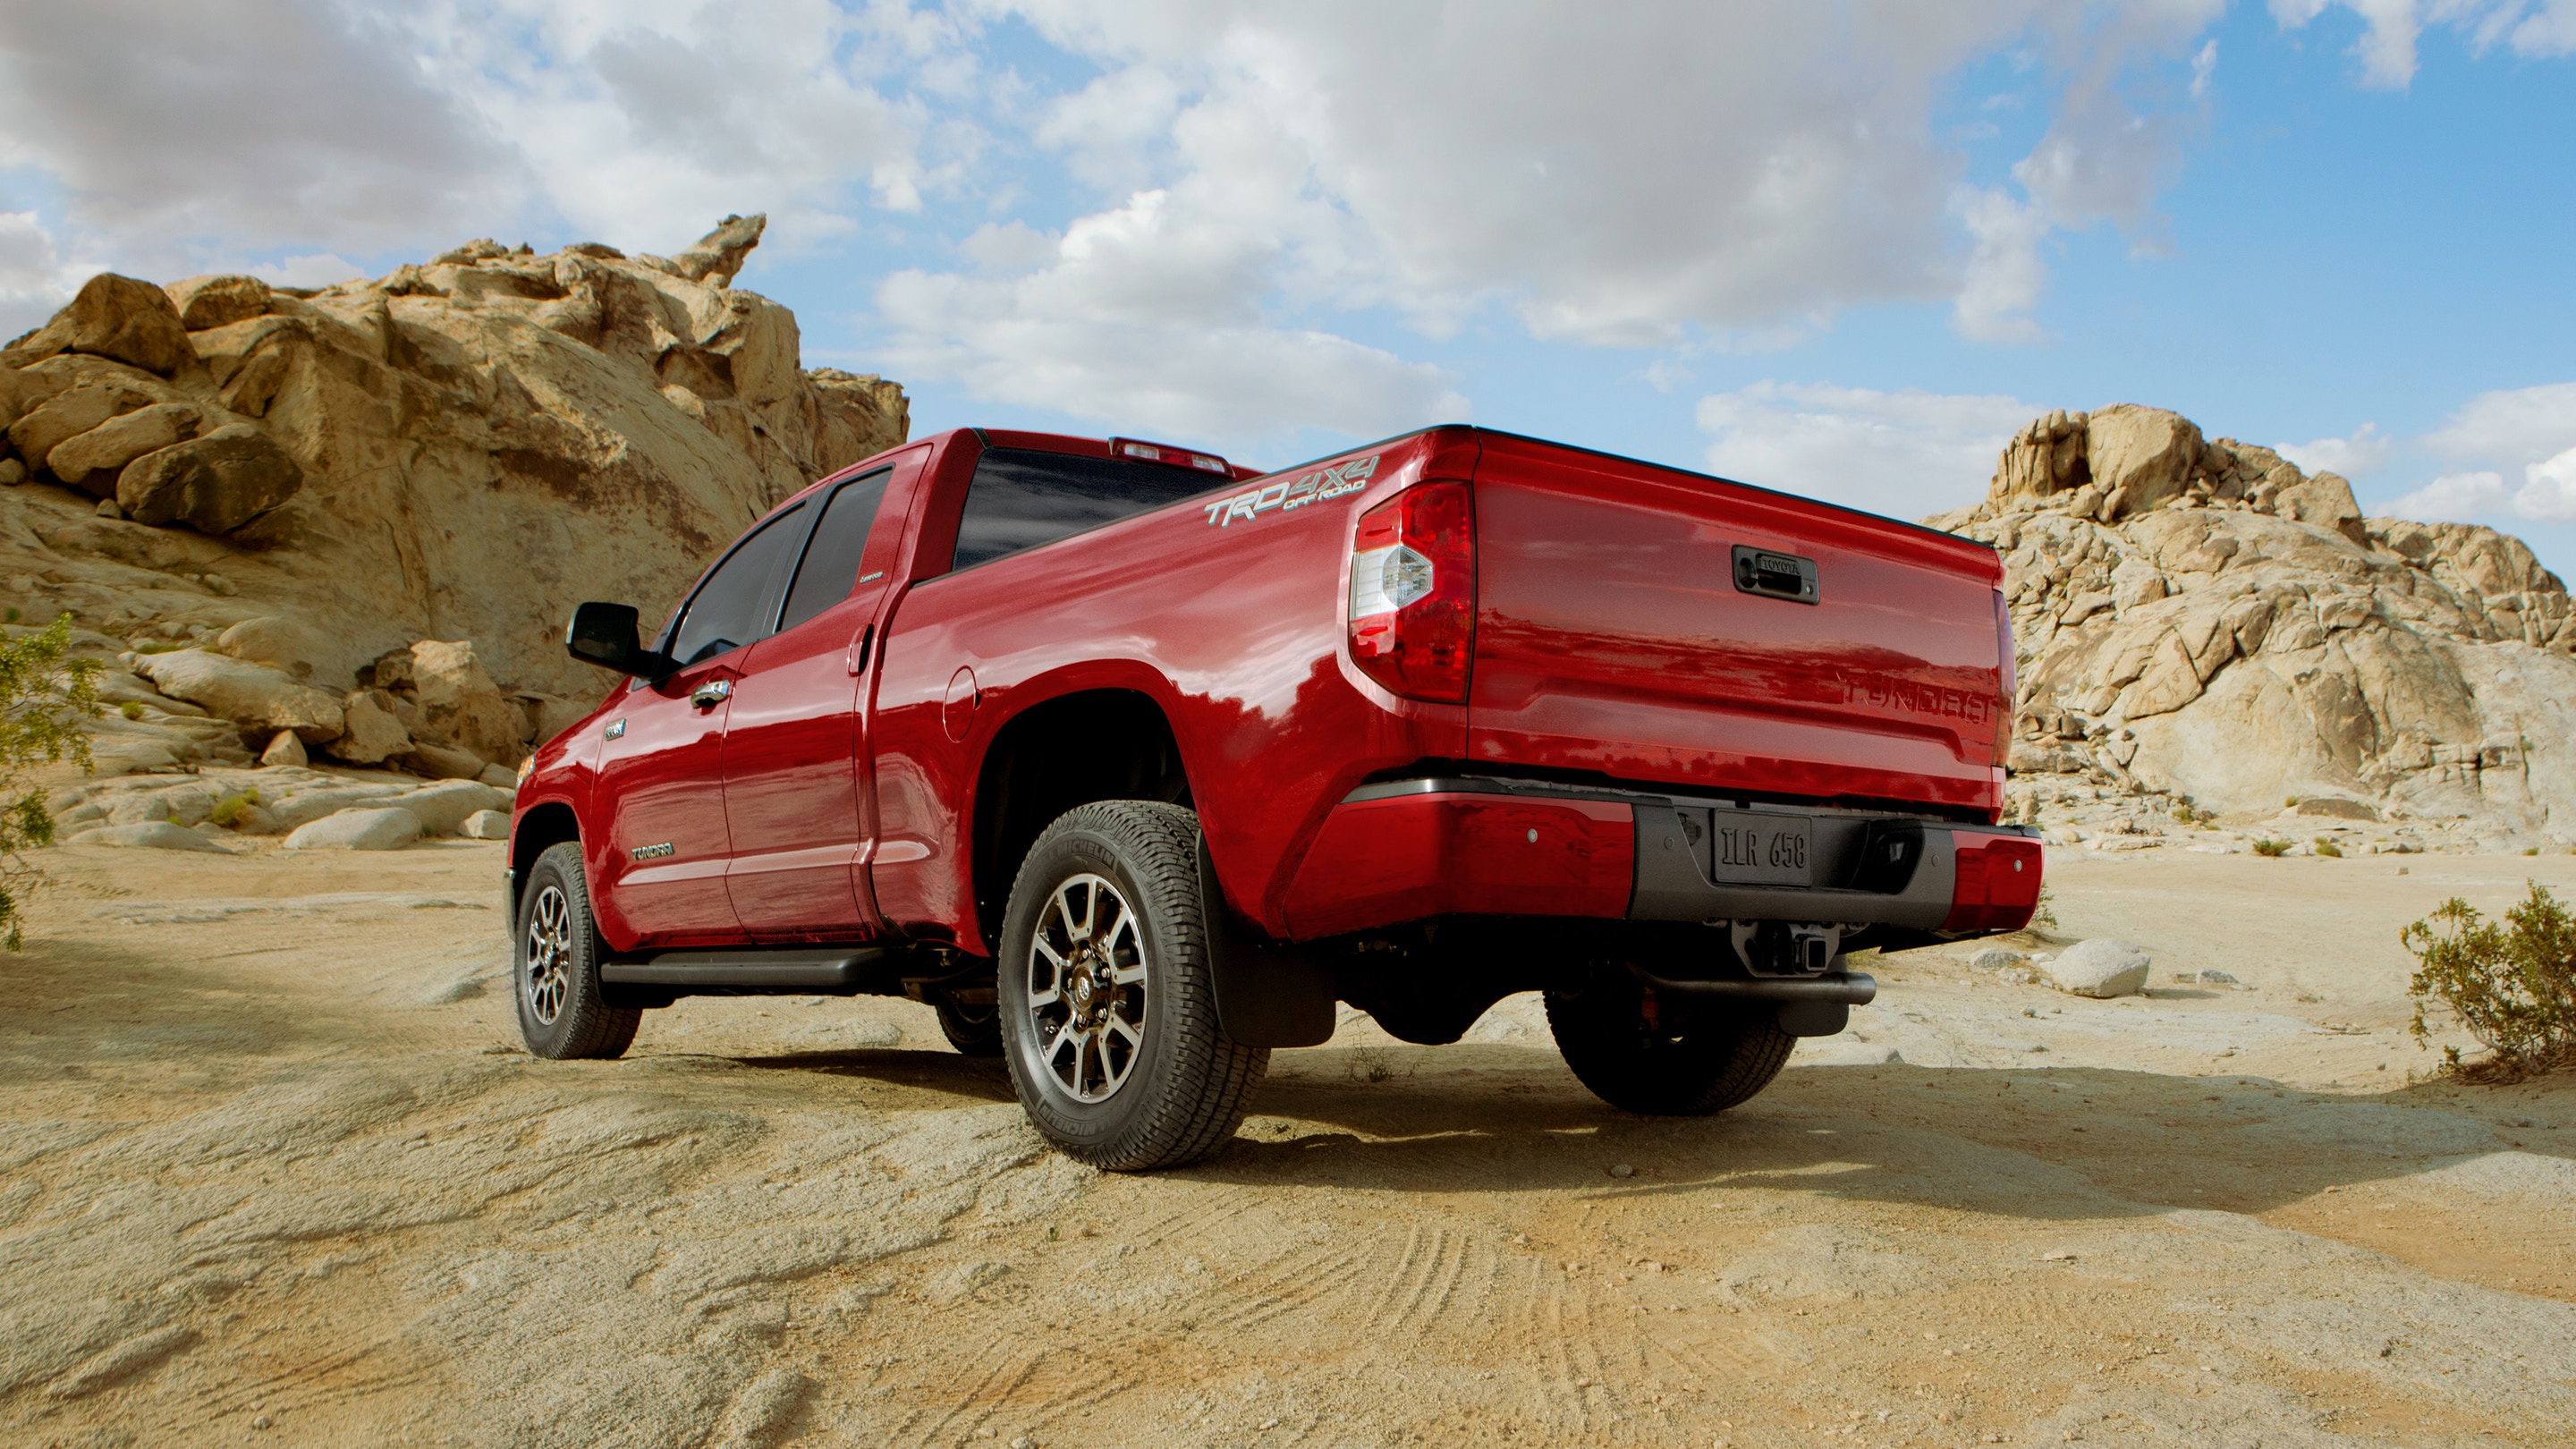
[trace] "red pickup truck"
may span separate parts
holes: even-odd
[[[974,429],[946,432],[869,459],[780,504],[723,554],[649,642],[632,606],[582,604],[566,639],[573,656],[629,675],[592,716],[540,748],[522,772],[508,875],[518,1015],[529,1049],[547,1057],[616,1057],[648,1010],[700,993],[901,994],[930,1004],[960,1051],[1001,1056],[1034,1125],[1067,1153],[1109,1168],[1195,1161],[1231,1138],[1272,1048],[1324,1042],[1345,1000],[1407,1042],[1450,1043],[1505,994],[1543,989],[1554,1037],[1574,1074],[1609,1103],[1641,1113],[1714,1113],[1759,1092],[1802,1036],[1836,1033],[1875,987],[1844,955],[2021,928],[2038,902],[2042,857],[2032,831],[2000,822],[2014,674],[1998,557],[1979,542],[1719,479],[1468,426],[1439,426],[1267,476],[1171,445]]]

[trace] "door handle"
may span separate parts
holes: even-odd
[[[848,673],[854,676],[861,674],[867,669],[872,641],[873,625],[864,627],[850,645],[846,656]]]
[[[693,691],[690,697],[691,703],[698,708],[712,708],[728,699],[732,691],[732,682],[728,679],[710,679],[699,684]]]

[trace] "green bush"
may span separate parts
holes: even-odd
[[[2401,931],[2401,943],[2419,960],[2409,988],[2416,1005],[2410,1031],[2421,1042],[2430,1035],[2430,1014],[2436,1000],[2491,1054],[2485,1062],[2465,1063],[2457,1047],[2444,1047],[2444,1073],[2469,1081],[2508,1082],[2555,1069],[2576,1067],[2576,920],[2540,883],[2529,882],[2525,903],[2507,911],[2502,925],[2489,919],[2457,897]]]
[[[248,789],[243,791],[225,795],[210,810],[208,820],[221,827],[234,828],[245,808],[261,804],[257,789]]]
[[[133,652],[148,655],[179,651],[188,647],[185,642],[166,640],[146,640],[137,645]]]
[[[122,716],[129,721],[140,720],[144,713],[144,707],[140,702],[128,700],[119,705],[119,711]]]
[[[2251,847],[2258,856],[2269,857],[2280,857],[2286,855],[2292,842],[2267,839],[2259,839],[2251,842]]]
[[[72,617],[64,613],[45,629],[15,640],[0,640],[0,944],[13,951],[21,947],[20,900],[38,873],[22,859],[23,851],[51,843],[56,832],[43,789],[25,778],[30,767],[71,759],[86,769],[91,765],[89,742],[79,721],[103,713],[95,690],[101,666],[98,660],[68,658]]]
[[[2321,836],[2313,839],[2312,848],[2316,855],[2333,858],[2341,858],[2343,854],[2338,844],[2330,838]]]

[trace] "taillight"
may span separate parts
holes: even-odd
[[[1418,484],[1361,516],[1354,536],[1349,605],[1349,642],[1353,663],[1389,690],[1412,699],[1461,703],[1467,700],[1473,649],[1475,612],[1473,516],[1470,488],[1462,482]]]
[[[1942,928],[1946,930],[2013,930],[2025,927],[2035,911],[2041,884],[2043,857],[2040,842],[2026,837],[1979,837],[1962,834],[1955,836],[1955,871],[1952,909]]]
[[[2002,592],[1998,589],[1993,596],[1999,654],[1999,692],[1992,744],[1992,765],[1999,768],[2008,766],[2013,733],[2017,687],[2016,649],[2008,605]]]

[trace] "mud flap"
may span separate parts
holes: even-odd
[[[1197,846],[1197,866],[1219,1021],[1228,1037],[1243,1046],[1277,1048],[1321,1045],[1334,1030],[1336,993],[1332,977],[1311,952],[1295,944],[1264,941],[1227,908],[1203,833]]]

